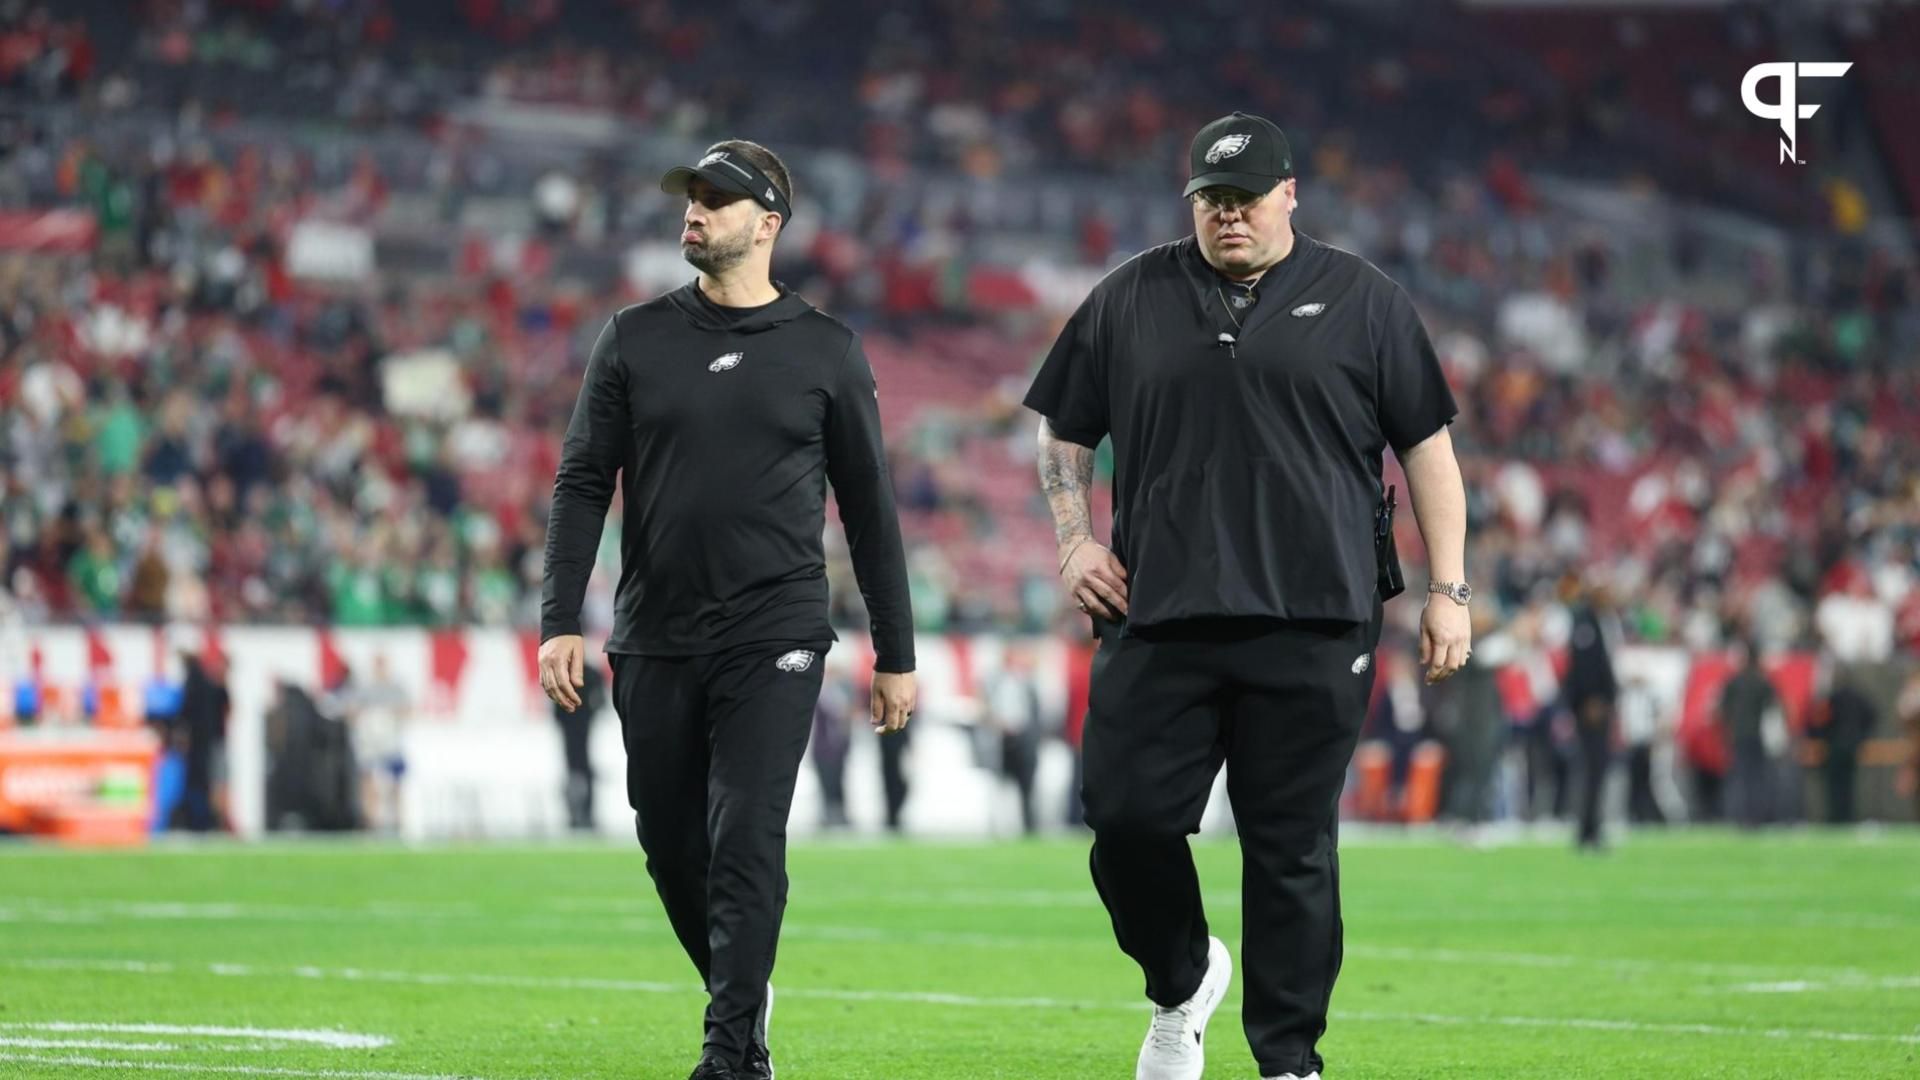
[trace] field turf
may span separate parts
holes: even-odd
[[[0,1077],[139,1076],[683,1080],[697,1055],[702,996],[654,901],[638,852],[625,844],[425,848],[325,843],[165,847],[129,854],[0,846]],[[1324,1050],[1333,1078],[1920,1077],[1920,833],[1739,835],[1697,831],[1635,838],[1598,859],[1540,842],[1472,851],[1435,838],[1350,841],[1343,857],[1348,953]],[[1117,951],[1086,874],[1082,840],[988,846],[909,843],[797,845],[772,1039],[782,1080],[1129,1079],[1146,1020],[1137,973]],[[1239,934],[1238,853],[1228,841],[1197,843],[1215,930],[1232,944]],[[1209,1078],[1257,1077],[1239,1027],[1237,985],[1208,1033]]]

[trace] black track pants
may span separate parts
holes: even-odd
[[[613,700],[621,722],[627,754],[627,788],[646,862],[674,931],[710,992],[704,1048],[738,1063],[759,1012],[773,964],[788,889],[785,860],[788,814],[822,683],[824,644],[749,646],[706,656],[679,658],[615,655]]]
[[[1108,637],[1094,657],[1085,745],[1084,804],[1095,837],[1091,869],[1122,949],[1144,969],[1148,997],[1164,1006],[1177,1005],[1195,992],[1205,971],[1208,930],[1187,836],[1197,831],[1217,772],[1224,762],[1242,850],[1244,932],[1241,965],[1245,1031],[1263,1075],[1307,1074],[1323,1067],[1314,1045],[1324,1032],[1329,1002],[1342,957],[1336,844],[1337,804],[1369,699],[1381,616],[1377,603],[1369,623],[1268,623],[1173,636]]]

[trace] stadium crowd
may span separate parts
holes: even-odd
[[[1062,314],[1058,304],[1000,303],[980,272],[1036,253],[1088,273],[1182,229],[1177,199],[1131,217],[1096,199],[1033,217],[1021,194],[1083,187],[1089,175],[1164,187],[1187,131],[1221,91],[1183,75],[1223,15],[1203,5],[1191,26],[1157,28],[1126,4],[1070,18],[1046,5],[937,5],[916,18],[788,3],[753,22],[769,56],[848,54],[830,81],[773,59],[757,78],[807,81],[808,93],[752,94],[690,75],[734,27],[724,19],[663,2],[616,5],[644,48],[620,66],[562,32],[594,7],[554,2],[459,4],[445,27],[399,5],[153,2],[130,23],[98,18],[93,6],[10,5],[1,17],[0,88],[29,106],[6,113],[0,208],[88,210],[73,240],[0,243],[0,448],[6,589],[32,618],[526,624],[534,617],[546,493],[584,347],[608,310],[649,293],[621,271],[620,250],[669,236],[677,209],[621,158],[582,154],[535,170],[452,118],[469,99],[599,108],[656,134],[742,129],[855,157],[869,184],[857,205],[806,202],[781,276],[869,332],[882,378],[909,536],[917,614],[926,630],[1060,624],[1044,515],[1031,484],[1030,422],[1016,404],[1027,371]],[[1533,121],[1495,119],[1548,108],[1523,78],[1508,86],[1461,60],[1438,64],[1398,33],[1333,4],[1262,22],[1264,40],[1313,58],[1284,84],[1261,78],[1235,49],[1214,68],[1232,89],[1305,130],[1303,228],[1367,255],[1411,289],[1435,333],[1464,411],[1456,428],[1472,493],[1473,575],[1506,612],[1550,602],[1563,571],[1604,579],[1623,599],[1635,640],[1718,644],[1740,629],[1770,647],[1815,643],[1830,626],[1864,657],[1920,647],[1920,273],[1909,255],[1862,232],[1854,194],[1831,188],[1777,244],[1732,245],[1706,229],[1639,231],[1552,198],[1535,166],[1561,164]],[[484,196],[519,204],[520,243],[457,229],[445,261],[421,270],[398,258],[400,221],[467,222],[451,205]],[[309,219],[368,227],[381,269],[344,285],[295,272],[292,230]],[[1476,146],[1442,140],[1420,161],[1382,155],[1378,146],[1442,92],[1477,103]],[[989,185],[987,206],[902,196],[927,171]],[[1380,60],[1338,69],[1315,46],[1337,33]],[[1632,211],[1669,206],[1641,184],[1619,196]],[[324,137],[276,121],[286,111],[328,129]],[[1028,213],[1029,247],[1003,252]]]

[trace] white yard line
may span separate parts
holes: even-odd
[[[87,1039],[54,1039],[35,1037],[0,1036],[0,1046],[21,1049],[74,1049],[97,1050],[144,1051],[162,1052],[182,1050],[181,1046],[174,1044],[149,1042],[145,1043]]]
[[[1423,1013],[1376,1012],[1335,1010],[1332,1014],[1334,1020],[1414,1023],[1461,1026],[1484,1025],[1515,1027],[1590,1030],[1614,1032],[1718,1036],[1758,1040],[1804,1040],[1861,1043],[1884,1043],[1920,1045],[1920,1034],[1852,1032],[1796,1028],[1753,1028],[1709,1024],[1657,1023],[1596,1018],[1500,1016],[1463,1016]]]
[[[1380,946],[1349,942],[1344,949],[1350,958],[1487,967],[1512,967],[1553,970],[1586,969],[1645,974],[1670,973],[1695,977],[1735,979],[1756,985],[1778,983],[1852,983],[1876,979],[1890,980],[1890,988],[1903,988],[1920,976],[1875,973],[1856,968],[1809,965],[1763,965],[1700,961],[1673,961],[1624,957],[1601,957],[1567,954]],[[1062,944],[1062,938],[1026,938],[987,934],[927,932],[897,932],[868,927],[786,925],[782,936],[798,940],[852,941],[962,947],[1000,948],[1017,951]],[[75,963],[87,965],[79,970],[143,972],[155,966],[154,962],[135,960],[84,961],[12,959],[0,961],[0,965],[57,970]],[[226,974],[216,963],[206,969],[213,974]],[[648,922],[644,930],[665,930]],[[157,965],[169,972],[172,966],[162,963]]]
[[[470,1074],[433,1074],[325,1069],[305,1069],[259,1066],[196,1064],[103,1059],[88,1057],[65,1057],[0,1052],[0,1061],[36,1064],[72,1068],[167,1072],[201,1075],[215,1074],[244,1076],[314,1078],[318,1080],[483,1080]]]
[[[1634,958],[1614,958],[1564,954],[1395,947],[1348,943],[1343,947],[1346,956],[1413,962],[1554,969],[1587,968],[1640,973],[1668,972],[1697,976],[1757,979],[1784,974],[1829,976],[1842,978],[1871,977],[1869,973],[1853,968],[1755,965],[1700,961],[1669,961]]]
[[[236,920],[279,922],[395,923],[485,922],[489,925],[547,926],[576,931],[597,925],[610,934],[667,934],[669,926],[644,903],[595,900],[548,904],[554,911],[602,910],[611,917],[605,922],[555,915],[489,914],[471,904],[423,905],[377,902],[358,908],[325,908],[227,903],[113,902],[55,903],[36,899],[0,899],[0,922],[12,920],[62,924],[103,922],[111,919],[226,922]],[[1433,948],[1410,948],[1349,943],[1345,949],[1349,957],[1433,963],[1534,968],[1578,968],[1641,973],[1669,972],[1693,976],[1758,981],[1849,980],[1878,977],[1858,968],[1797,965],[1766,965]],[[1111,948],[1104,938],[1048,936],[1025,937],[987,933],[920,931],[788,922],[782,936],[795,941],[837,941],[1025,951],[1044,946],[1082,945],[1088,948]],[[961,892],[946,895],[950,906],[1056,906],[1074,893],[1041,890]],[[1803,916],[1798,921],[1812,924],[1869,926],[1880,929],[1906,925],[1905,921],[1838,916]],[[895,896],[894,900],[913,902],[911,897]]]
[[[232,1039],[256,1039],[317,1045],[333,1049],[376,1049],[390,1045],[392,1040],[383,1036],[317,1029],[273,1029],[204,1025],[177,1025],[150,1023],[49,1022],[0,1023],[0,1029],[34,1031],[52,1033],[85,1033],[192,1036]]]
[[[1844,991],[1904,990],[1920,989],[1920,976],[1862,976],[1855,978],[1840,978],[1825,980],[1793,980],[1770,982],[1752,982],[1717,988],[1709,988],[1709,993],[1787,994]]]
[[[8,966],[60,966],[64,969],[149,974],[197,974],[203,972],[246,978],[287,978],[436,986],[456,985],[535,990],[623,992],[657,994],[699,994],[697,985],[614,979],[472,973],[424,973],[311,967],[273,968],[239,964],[171,965],[132,961],[8,961]],[[1334,1018],[1351,1022],[1472,1025],[1723,1037],[1756,1040],[1803,1039],[1817,1041],[1920,1045],[1920,1034],[1840,1031],[1819,1029],[1742,1027],[1710,1024],[1658,1023],[1607,1018],[1482,1015],[1336,1010]],[[1040,997],[996,997],[926,991],[846,990],[781,986],[781,998],[925,1004],[964,1007],[1093,1011],[1143,1011],[1142,1002],[1091,1001]],[[312,1075],[378,1075],[317,1073]]]

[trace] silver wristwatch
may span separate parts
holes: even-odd
[[[1461,606],[1467,606],[1472,596],[1472,588],[1467,582],[1449,582],[1429,581],[1428,592],[1445,595]]]

